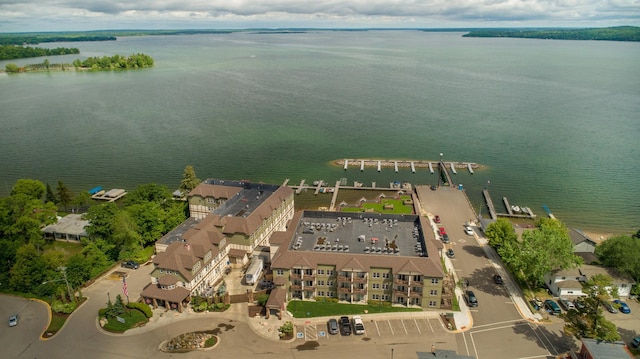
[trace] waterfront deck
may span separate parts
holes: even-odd
[[[489,189],[484,189],[482,193],[485,199],[485,202],[489,210],[490,218],[495,220],[499,217],[519,218],[528,219],[534,219],[537,217],[529,207],[521,207],[521,213],[515,213],[512,208],[507,198],[508,197],[503,197],[503,202],[507,211],[506,213],[497,212],[488,190]]]

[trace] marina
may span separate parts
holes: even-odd
[[[496,212],[495,206],[487,188],[482,191],[485,201],[486,205],[489,210],[490,218],[495,220],[499,217],[521,218],[528,219],[534,219],[537,217],[529,207],[519,206],[510,204],[507,197],[503,197],[502,200],[507,212],[506,213]]]

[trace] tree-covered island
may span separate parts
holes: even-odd
[[[127,57],[119,55],[98,57],[90,57],[84,60],[77,59],[71,64],[51,64],[47,58],[41,64],[32,64],[21,67],[15,64],[10,63],[5,66],[6,73],[14,73],[34,71],[55,71],[78,70],[104,71],[121,70],[136,69],[152,67],[154,63],[153,57],[145,54],[140,53],[134,54]]]
[[[60,47],[52,49],[25,46],[9,45],[0,45],[0,60],[6,60],[22,58],[63,55],[72,54],[79,54],[80,52],[78,48],[66,48]]]
[[[521,38],[544,39],[569,40],[589,40],[612,41],[630,41],[635,42],[640,41],[640,27],[628,26],[621,26],[617,27],[598,28],[576,29],[482,29],[474,30],[462,36],[465,37],[498,37]]]

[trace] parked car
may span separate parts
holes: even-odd
[[[631,346],[634,348],[636,348],[640,347],[640,336],[633,338],[631,342]]]
[[[583,297],[579,297],[575,299],[574,299],[573,303],[574,303],[575,308],[579,309],[577,310],[582,310],[586,308],[586,306],[583,300]]]
[[[441,221],[439,215],[435,215],[434,220],[435,223],[440,223]]]
[[[571,309],[575,309],[575,305],[570,301],[569,300],[564,298],[560,298],[558,301],[560,305],[563,309],[567,310],[567,311]]]
[[[133,269],[137,269],[139,268],[139,264],[137,262],[133,261],[126,261],[121,264],[121,267],[126,268]]]
[[[500,275],[496,274],[493,277],[495,283],[498,284],[502,284],[504,283],[502,277]]]
[[[610,302],[606,301],[604,301],[603,304],[604,308],[609,312],[613,314],[617,313],[618,311]]]
[[[467,290],[465,293],[465,298],[468,306],[471,307],[478,307],[478,301],[473,291]]]
[[[464,230],[467,235],[473,236],[474,234],[474,232],[472,228],[468,226],[466,226]]]
[[[529,301],[532,306],[536,311],[540,309],[541,307],[540,302],[533,299]]]
[[[551,299],[548,299],[544,301],[544,305],[545,309],[551,314],[554,315],[558,315],[561,313],[561,309],[555,301]]]
[[[442,236],[446,234],[446,231],[444,227],[439,227],[439,234]]]
[[[618,306],[619,306],[619,311],[622,313],[626,314],[630,314],[631,311],[628,305],[624,302],[618,299],[617,299],[612,302]]]
[[[17,326],[18,322],[18,314],[13,314],[15,315],[10,316],[9,321],[9,327],[12,327]]]
[[[359,316],[354,316],[352,321],[353,321],[354,334],[358,335],[362,335],[365,334],[365,330],[363,322],[361,317]]]
[[[339,329],[338,322],[336,319],[332,318],[327,322],[328,333],[332,335],[335,335],[339,333]]]
[[[455,256],[453,249],[448,249],[446,253],[449,258],[454,258]]]
[[[446,234],[442,235],[442,242],[446,244],[448,244],[450,241],[448,235],[445,233]]]
[[[351,335],[351,324],[349,319],[347,316],[343,316],[341,317],[340,318],[340,331],[343,336],[347,336]]]

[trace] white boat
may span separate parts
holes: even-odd
[[[520,207],[515,205],[512,205],[511,208],[514,213],[520,213],[521,211]]]

